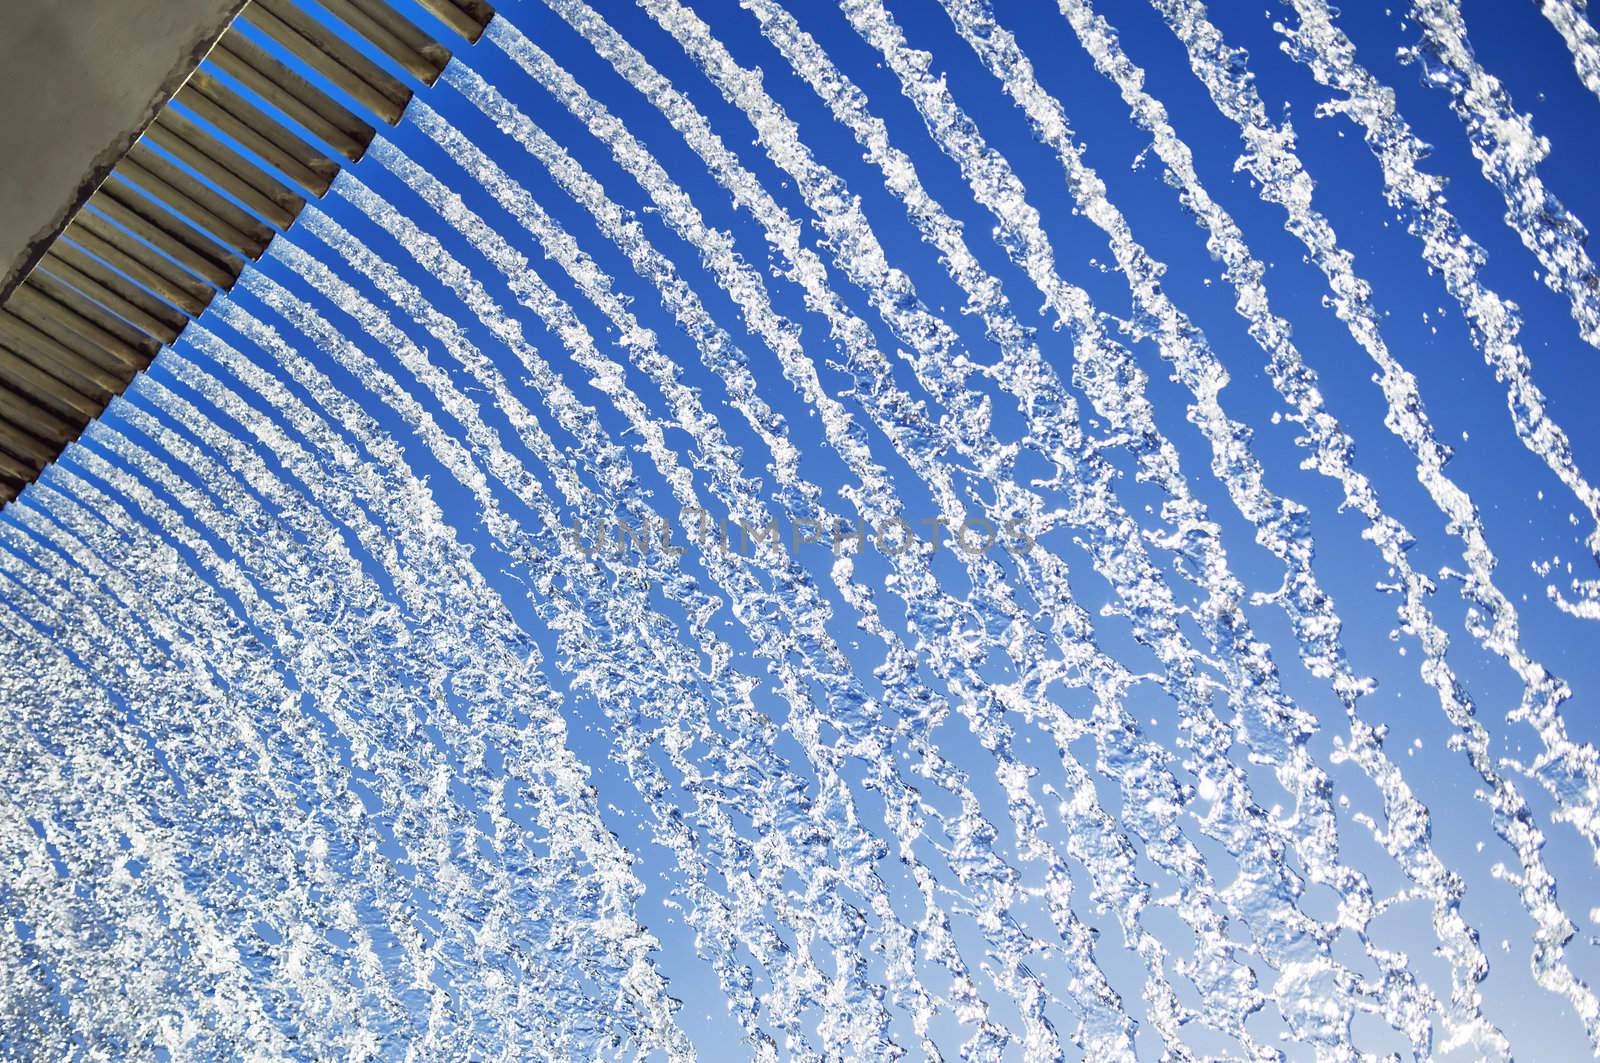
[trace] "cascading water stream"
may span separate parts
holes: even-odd
[[[1546,272],[1545,282],[1568,298],[1581,335],[1590,345],[1600,347],[1600,279],[1586,249],[1588,228],[1547,188],[1537,168],[1550,152],[1549,141],[1535,132],[1531,115],[1517,110],[1508,91],[1477,60],[1469,44],[1464,16],[1455,0],[1428,0],[1413,4],[1410,12],[1426,33],[1422,45],[1409,57],[1423,64],[1429,84],[1443,86],[1451,95],[1452,109],[1467,130],[1473,153],[1479,160],[1485,179],[1499,189],[1507,204],[1506,220]]]
[[[1549,585],[1550,556],[1597,557],[1592,431],[1542,344],[1595,345],[1595,274],[1578,216],[1597,208],[1534,131],[1561,127],[1472,40],[1472,6],[1432,0],[1381,16],[1292,0],[1293,27],[1186,0],[1132,4],[763,0],[512,1],[442,75],[0,518],[0,1058],[786,1058],[1141,1059],[1565,1058],[1600,1049],[1597,860],[1600,763],[1582,701],[1595,684],[1592,580]],[[1583,4],[1543,0],[1520,16],[1543,72],[1595,86],[1595,36]],[[1440,441],[1464,396],[1527,484],[1496,485]],[[1420,136],[1425,122],[1462,130],[1487,196],[1445,201]],[[1269,115],[1276,98],[1356,120],[1364,139],[1302,137]],[[1400,267],[1348,248],[1399,245],[1416,235],[1433,292],[1387,289]],[[1463,322],[1431,345],[1382,306],[1432,308],[1448,295]],[[1426,84],[1400,92],[1366,57],[1395,35]],[[1531,507],[1524,542],[1501,510],[1549,486],[1588,517]],[[1358,191],[1313,185],[1320,168],[1368,161],[1382,171]]]
[[[1309,67],[1321,84],[1344,93],[1346,98],[1321,105],[1326,113],[1343,113],[1362,126],[1370,147],[1382,166],[1387,197],[1406,220],[1407,228],[1422,242],[1424,259],[1445,278],[1446,286],[1471,324],[1474,343],[1507,387],[1507,403],[1520,439],[1558,475],[1595,524],[1586,545],[1600,565],[1600,491],[1585,479],[1575,463],[1566,433],[1548,414],[1546,398],[1533,379],[1530,362],[1518,341],[1522,322],[1515,306],[1484,285],[1482,275],[1488,257],[1444,204],[1443,181],[1417,167],[1427,151],[1376,79],[1355,60],[1350,42],[1335,24],[1326,3],[1296,2],[1300,26],[1285,31],[1290,53]],[[1541,253],[1541,264],[1573,295],[1573,313],[1586,337],[1591,334],[1585,299],[1593,297],[1594,271],[1582,254],[1583,226],[1556,201],[1540,205],[1536,221],[1560,232],[1564,253]],[[1508,115],[1509,101],[1481,86],[1488,99],[1470,109],[1469,127],[1476,129],[1493,120],[1501,138],[1514,135],[1501,130],[1516,121]],[[1600,595],[1600,581],[1576,582],[1580,601],[1568,604],[1573,614],[1588,617],[1594,596]],[[1535,193],[1528,185],[1535,178],[1523,171],[1501,177],[1501,166],[1491,166],[1491,175],[1501,187],[1524,186],[1523,198]],[[1424,20],[1431,28],[1425,47],[1431,55],[1450,46],[1439,41],[1441,16],[1433,12]],[[1513,218],[1529,226],[1513,206]],[[1503,157],[1508,151],[1502,144],[1494,150]],[[1484,151],[1478,137],[1474,153]],[[1541,249],[1548,241],[1533,240]]]
[[[1600,99],[1600,32],[1592,23],[1587,14],[1587,0],[1538,0],[1543,14],[1561,35],[1571,53],[1575,70],[1585,86]]]

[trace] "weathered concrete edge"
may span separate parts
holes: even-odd
[[[180,57],[159,84],[133,126],[119,134],[90,160],[85,175],[64,201],[58,213],[27,242],[0,279],[0,303],[4,302],[49,249],[78,212],[210,52],[248,0],[232,0],[221,16],[201,27],[184,44]]]

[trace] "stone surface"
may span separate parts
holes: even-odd
[[[32,0],[7,5],[0,48],[0,143],[0,299],[7,295],[214,43],[244,0]]]

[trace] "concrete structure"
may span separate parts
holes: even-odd
[[[342,160],[357,161],[375,134],[372,121],[398,123],[416,86],[431,86],[450,59],[449,49],[380,0],[241,0],[32,0],[9,18],[0,49],[9,104],[0,114],[0,443],[0,505],[17,496],[185,327],[295,220],[308,197],[325,194]],[[438,21],[470,42],[478,39],[494,12],[484,0],[417,0]],[[337,90],[320,89],[300,71],[314,71]]]
[[[4,300],[208,52],[245,0],[29,0],[8,6],[0,46],[0,92],[8,103],[0,112],[0,301]]]

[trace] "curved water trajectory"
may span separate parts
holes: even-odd
[[[1600,37],[1583,2],[1206,5],[1199,0],[509,0],[475,26],[470,0],[393,3],[427,33],[483,29],[459,53],[381,48],[352,30],[376,0],[273,0],[243,20],[287,19],[416,94],[398,104],[244,26],[173,106],[139,157],[247,214],[250,191],[168,149],[208,135],[283,175],[339,149],[339,128],[285,97],[276,117],[304,140],[280,158],[219,107],[275,62],[340,100],[363,131],[223,286],[99,200],[44,259],[45,293],[79,284],[161,349],[0,518],[0,1059],[1569,1059],[1600,1052],[1600,630],[1600,431],[1592,360],[1600,343],[1600,280],[1587,244],[1600,99]],[[0,473],[35,457],[4,430]]]

